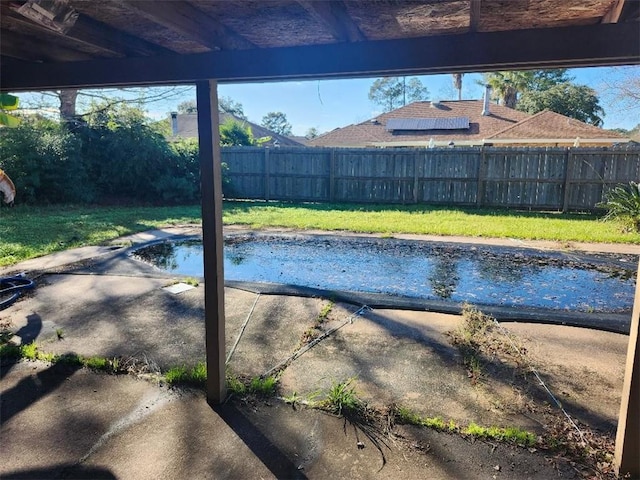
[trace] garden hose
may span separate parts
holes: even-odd
[[[18,276],[6,277],[0,277],[0,310],[7,308],[17,300],[25,290],[33,289],[35,285],[34,281],[22,275],[16,275]]]

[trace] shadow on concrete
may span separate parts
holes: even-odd
[[[2,402],[0,402],[0,417],[4,423],[14,416],[27,408],[55,390],[59,387],[72,375],[82,367],[79,365],[70,365],[62,363],[57,363],[34,376],[30,376],[22,380],[16,385],[2,394]]]
[[[478,351],[477,355],[488,381],[492,381],[506,386],[519,388],[540,405],[548,404],[555,409],[560,410],[548,393],[544,386],[538,382],[530,371],[525,371],[520,367],[503,362],[497,355],[488,355]],[[453,346],[434,343],[433,339],[429,339],[417,328],[370,311],[365,314],[367,319],[390,332],[393,336],[409,338],[423,344],[428,343],[433,352],[437,354],[445,364],[450,364],[454,358],[450,355],[457,348]],[[567,398],[562,398],[562,407],[573,416],[590,426],[602,431],[616,432],[617,423]],[[542,372],[538,372],[543,381],[554,391],[550,376]],[[375,378],[368,378],[367,364],[361,364],[358,369],[364,373],[366,380],[376,383]],[[355,364],[362,363],[362,359],[354,356],[350,360]],[[465,368],[461,364],[459,368]]]
[[[232,404],[228,404],[210,406],[230,428],[237,434],[253,453],[269,470],[276,478],[298,479],[301,480],[307,479],[307,477],[291,460],[285,453],[257,428],[251,420],[244,415],[244,413]]]
[[[335,301],[358,305],[366,305],[375,309],[387,309],[425,311],[457,315],[461,314],[464,303],[445,300],[434,300],[386,294],[323,289],[286,284],[226,280],[224,286],[265,295],[274,295],[329,298]],[[494,305],[475,304],[478,308],[502,322],[518,322],[573,326],[629,335],[631,320],[631,311],[619,313],[611,312],[596,312],[592,313],[577,311],[561,310],[519,306],[517,307]]]
[[[31,314],[27,316],[27,324],[14,333],[15,336],[19,336],[21,339],[21,344],[26,345],[34,341],[38,336],[42,330],[42,318],[37,314]],[[3,364],[0,370],[0,379],[4,378],[16,363],[8,363],[7,365]]]
[[[42,330],[42,321],[41,317],[37,314],[31,314],[27,316],[27,325],[23,326],[19,330],[15,332],[15,335],[20,337],[22,340],[22,344],[26,345],[36,340],[36,339]]]
[[[2,478],[6,480],[26,480],[52,478],[104,480],[114,480],[118,478],[108,469],[99,467],[84,467],[79,465],[67,464],[59,464],[43,468],[23,470],[3,474]]]

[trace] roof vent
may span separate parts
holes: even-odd
[[[178,121],[177,116],[178,118],[178,113],[176,112],[171,112],[170,114],[171,120],[172,136],[174,136],[174,137],[178,135]]]
[[[430,104],[431,108],[439,108],[441,104],[440,101],[441,100],[435,99],[433,100],[432,100]]]
[[[485,89],[483,107],[482,114],[483,116],[487,116],[491,115],[490,110],[490,98],[491,88],[489,85],[485,85]]]

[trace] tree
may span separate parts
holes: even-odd
[[[180,114],[193,114],[197,113],[197,105],[195,100],[188,100],[180,103],[177,107],[177,112]]]
[[[266,128],[272,131],[281,135],[287,136],[292,134],[292,125],[288,122],[285,114],[281,112],[270,112],[262,118],[261,125]]]
[[[368,97],[372,101],[382,107],[385,112],[388,112],[405,105],[414,102],[428,99],[429,91],[416,76],[407,81],[406,77],[385,77],[376,79],[370,88]]]
[[[249,126],[234,119],[230,118],[220,125],[220,142],[221,146],[254,146],[258,144],[258,142],[254,137],[250,127]]]
[[[21,106],[25,108],[45,112],[52,109],[58,109],[61,119],[66,122],[70,120],[82,120],[91,110],[95,109],[96,101],[103,109],[107,110],[119,104],[128,104],[147,108],[157,102],[163,102],[186,94],[192,91],[194,87],[174,86],[172,87],[145,87],[83,90],[71,89],[43,92],[39,95],[31,94],[26,97],[21,98]],[[90,113],[95,114],[95,110]]]
[[[521,96],[517,105],[517,109],[531,114],[537,113],[546,109],[596,126],[601,126],[603,122],[604,111],[599,104],[599,100],[594,90],[587,86],[565,82],[554,85],[545,90],[527,90]]]
[[[498,72],[486,74],[484,78],[485,82],[492,87],[494,98],[498,99],[503,105],[529,113],[534,114],[546,109],[597,126],[602,125],[604,112],[594,90],[587,86],[572,83],[573,78],[568,76],[567,69],[553,69],[549,70],[515,71]]]
[[[463,73],[454,73],[456,74],[452,74],[454,87],[458,92],[458,100],[462,100],[462,85]]]
[[[610,103],[616,106],[620,111],[624,111],[632,117],[635,113],[635,118],[640,117],[640,68],[636,66],[631,66],[627,67],[617,67],[610,69],[609,73],[603,76],[602,84],[598,89],[600,94]]]
[[[57,91],[57,92],[60,103],[60,116],[61,120],[65,123],[72,122],[77,120],[76,106],[77,98],[79,93],[79,89],[65,89]]]
[[[311,139],[318,137],[319,135],[318,129],[314,127],[310,127],[307,131],[304,138]]]
[[[492,94],[493,98],[498,100],[500,104],[504,105],[511,108],[516,108],[518,100],[518,95],[524,91],[530,88],[535,73],[531,71],[502,71],[486,74],[484,77],[484,83],[492,88]]]
[[[567,69],[551,69],[549,70],[536,70],[532,72],[532,78],[527,90],[532,90],[539,91],[546,90],[558,84],[563,83],[572,82],[575,77],[569,77],[567,73]]]
[[[241,103],[235,101],[229,97],[224,97],[224,96],[219,99],[219,111],[223,113],[227,113],[232,115],[238,118],[243,120],[247,120],[247,118],[243,111],[243,107]]]

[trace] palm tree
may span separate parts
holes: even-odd
[[[452,73],[454,87],[458,92],[458,100],[462,100],[462,93],[461,95],[462,87],[462,79],[464,74],[462,73],[454,73],[453,75]]]
[[[511,108],[515,108],[518,100],[518,95],[529,88],[533,79],[533,72],[523,71],[504,71],[485,74],[485,83],[491,87],[494,97],[498,99],[499,103]]]

